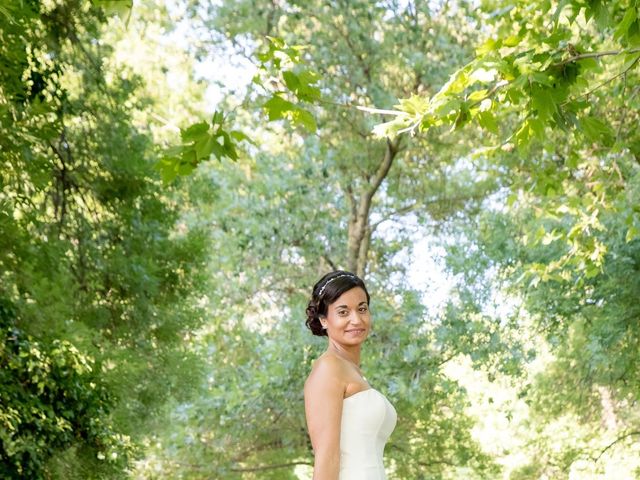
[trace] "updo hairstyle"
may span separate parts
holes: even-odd
[[[359,287],[364,290],[367,298],[367,305],[370,301],[370,296],[362,279],[350,272],[341,270],[336,270],[326,274],[314,285],[311,298],[306,309],[307,320],[305,321],[307,327],[312,331],[313,335],[322,336],[327,336],[327,330],[323,328],[319,317],[327,315],[328,306],[334,302],[345,292],[354,288]]]

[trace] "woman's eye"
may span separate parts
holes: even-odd
[[[364,313],[368,311],[369,310],[365,307],[363,307],[359,310]]]
[[[339,313],[337,314],[342,316],[347,314],[349,312],[345,311],[344,311],[337,312]]]

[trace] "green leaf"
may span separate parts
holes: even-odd
[[[453,78],[450,80],[449,87],[447,90],[448,93],[459,93],[463,91],[467,87],[469,83],[469,77],[466,70],[459,70],[456,75],[451,77]]]
[[[297,92],[297,95],[299,99],[304,101],[311,102],[318,100],[322,96],[319,88],[308,85],[300,85]]]
[[[636,47],[640,46],[640,14],[637,19],[632,23],[627,32],[627,41],[629,42],[629,46]]]
[[[231,138],[226,132],[222,132],[223,142],[223,146],[224,154],[232,160],[235,161],[239,158],[238,157],[235,147]]]
[[[545,127],[543,121],[539,118],[534,117],[528,119],[528,123],[531,133],[537,138],[541,140],[544,138],[544,133]]]
[[[595,58],[584,58],[577,61],[583,70],[596,70],[600,68],[600,64],[598,62]]]
[[[410,115],[420,115],[424,113],[428,108],[429,104],[429,99],[424,96],[412,94],[411,97],[399,100],[399,104],[395,105],[393,107]]]
[[[547,120],[556,110],[556,105],[549,89],[534,86],[532,89],[532,106],[538,113],[538,117],[542,120]]]
[[[214,128],[217,125],[222,125],[224,117],[222,112],[216,110],[213,115],[211,123]]]
[[[548,73],[540,72],[534,72],[529,76],[530,81],[536,83],[549,87],[553,87],[554,82]],[[551,57],[547,55],[546,57],[550,59]]]
[[[286,44],[282,38],[271,36],[266,36],[266,37],[269,41],[275,48],[280,49],[284,48]]]
[[[183,151],[181,158],[181,163],[189,163],[195,166],[198,162],[197,154],[196,153],[195,148],[185,148]]]
[[[459,129],[469,121],[471,117],[470,116],[469,111],[464,105],[459,111],[456,117],[453,125],[451,129],[452,130]]]
[[[246,142],[253,144],[251,145],[256,145],[256,143],[249,137],[241,131],[234,130],[229,132],[230,136],[239,142],[242,141],[248,141]]]
[[[597,276],[600,272],[600,268],[597,266],[593,264],[589,264],[586,268],[585,270],[585,274],[586,278],[593,278]]]
[[[179,164],[177,173],[181,175],[188,175],[196,168],[190,163],[186,163],[184,162]]]
[[[628,7],[623,18],[616,28],[613,36],[615,40],[624,36],[627,32],[632,23],[636,20],[637,16],[636,7]]]
[[[312,85],[314,83],[319,79],[318,75],[311,71],[306,70],[299,73],[297,77],[299,84],[296,90],[296,95],[302,100],[312,102],[319,99],[321,95],[320,89]]]
[[[188,127],[187,129],[181,130],[181,137],[184,142],[196,141],[206,135],[209,129],[209,124],[206,122],[199,122]]]
[[[604,143],[608,143],[613,139],[614,133],[611,127],[606,124],[601,120],[592,116],[588,116],[580,119],[580,124],[585,135],[589,139],[596,142],[600,141]]]
[[[410,123],[407,116],[398,116],[392,120],[388,122],[382,123],[375,125],[372,131],[374,137],[380,139],[388,137],[390,138],[394,138],[398,135],[398,131],[408,127]],[[428,126],[425,125],[424,130],[428,129]]]
[[[568,0],[561,0],[558,4],[555,11],[553,15],[554,27],[555,28],[557,28],[558,22],[563,9],[571,2]]]
[[[297,124],[303,127],[308,131],[312,133],[316,132],[317,126],[315,119],[309,111],[299,108],[292,112],[292,120],[294,124]]]
[[[480,101],[481,100],[485,98],[489,90],[485,89],[481,89],[483,90],[478,90],[473,92],[467,97],[469,101],[474,102]]]
[[[177,146],[173,146],[168,148],[164,150],[163,155],[168,158],[169,157],[176,157],[180,155],[181,155],[184,148],[181,144]]]
[[[274,50],[270,49],[266,52],[261,52],[256,54],[258,60],[264,64],[265,64],[270,60],[273,58],[273,51]],[[257,75],[256,74],[253,81],[257,83],[256,80]]]
[[[133,6],[133,0],[92,0],[92,3],[96,6],[101,7],[107,15],[117,15],[127,26],[130,19]]]
[[[453,113],[457,113],[461,105],[461,101],[456,98],[449,98],[436,107],[433,113],[439,117],[447,117]]]
[[[531,137],[531,133],[528,121],[525,121],[516,133],[514,137],[516,145],[519,150],[524,150],[530,142]]]
[[[622,71],[626,71],[632,68],[635,63],[637,63],[640,57],[640,52],[635,52],[637,53],[633,53],[625,55],[624,64],[622,68]]]
[[[274,94],[262,107],[267,111],[270,122],[284,118],[286,113],[296,109],[295,105],[279,96],[278,94]]]
[[[517,46],[521,41],[522,39],[517,35],[512,35],[503,40],[503,44],[506,46],[511,47]]]
[[[478,112],[477,116],[479,124],[485,129],[494,134],[499,134],[499,128],[494,115],[488,111]]]
[[[312,71],[308,70],[304,70],[300,72],[299,71],[298,77],[301,84],[305,85],[309,85],[314,83],[320,79],[318,78],[320,78],[318,74]]]
[[[300,85],[300,82],[296,74],[291,71],[287,70],[287,71],[282,72],[283,79],[288,89],[293,92],[297,91]]]
[[[226,155],[223,145],[220,143],[219,136],[215,136],[217,137],[212,138],[212,142],[210,145],[212,149],[212,153],[216,158],[219,161],[223,159]]]
[[[157,165],[157,167],[160,172],[162,180],[164,184],[168,184],[175,180],[178,174],[177,169],[178,158],[172,157],[174,158],[163,158]]]
[[[592,0],[588,6],[585,11],[585,17],[588,21],[590,18],[594,18],[599,29],[602,30],[606,29],[608,27],[610,20],[609,15],[609,11],[606,4],[608,2],[599,0],[595,1]]]
[[[486,54],[497,50],[501,45],[500,41],[493,38],[488,38],[481,46],[476,49],[476,54],[479,56],[487,55]]]
[[[208,159],[213,151],[214,145],[217,141],[213,136],[208,135],[208,136],[202,138],[195,143],[195,149],[198,162],[199,161]]]

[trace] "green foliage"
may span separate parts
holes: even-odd
[[[463,272],[466,280],[457,288],[461,295],[458,315],[460,331],[470,330],[488,301],[481,295],[489,273],[509,295],[523,301],[524,312],[532,316],[532,326],[515,318],[501,320],[500,332],[515,351],[495,364],[507,373],[521,372],[528,356],[519,353],[508,333],[511,327],[529,329],[544,336],[555,359],[545,372],[538,374],[522,392],[542,430],[529,453],[538,459],[514,473],[512,478],[537,478],[542,475],[560,478],[586,458],[599,459],[607,449],[600,446],[608,439],[621,449],[628,432],[637,431],[637,414],[632,406],[638,388],[634,375],[638,331],[627,320],[638,316],[632,296],[637,296],[636,269],[638,151],[635,146],[638,140],[638,71],[640,36],[637,20],[638,2],[572,2],[529,1],[512,4],[484,1],[478,18],[486,28],[486,37],[477,49],[475,59],[456,70],[436,93],[425,98],[408,97],[395,104],[395,110],[366,109],[395,118],[372,129],[379,136],[458,129],[475,121],[485,131],[483,142],[489,146],[475,149],[472,156],[484,174],[494,175],[504,189],[484,206],[490,211],[481,214],[479,224],[471,220],[449,250],[449,260],[454,272]],[[561,446],[550,447],[553,429],[564,422],[580,424],[584,441],[577,445],[569,434]],[[491,368],[490,357],[472,353],[477,367]],[[602,417],[609,420],[606,436],[598,427]],[[491,337],[477,338],[485,345],[492,345]],[[459,257],[478,251],[465,261]],[[545,451],[551,448],[559,449],[557,455]]]
[[[347,264],[353,224],[365,222],[362,262],[373,299],[374,332],[363,351],[363,368],[372,384],[390,396],[400,420],[384,454],[392,478],[533,478],[631,477],[637,439],[639,246],[640,229],[638,48],[640,33],[637,1],[342,2],[247,2],[185,3],[188,30],[178,26],[180,10],[148,2],[109,2],[13,2],[0,6],[0,157],[2,161],[0,205],[0,297],[5,302],[1,362],[2,475],[9,477],[80,478],[293,478],[314,461],[303,417],[302,381],[326,343],[310,337],[301,317],[310,284],[323,272]],[[210,121],[201,121],[203,85],[196,84],[189,50],[176,65],[170,58],[180,47],[161,43],[173,31],[204,31],[193,48],[194,58],[226,56],[225,41],[251,60],[257,71],[246,97],[223,99]],[[492,396],[510,381],[522,415],[504,414],[518,446],[490,452],[476,430],[485,419],[472,416],[477,398],[452,376],[450,367],[464,362],[487,379]],[[407,285],[411,249],[417,235],[441,238],[455,285],[440,308],[425,308],[418,292],[424,285]],[[186,77],[179,91],[169,89],[168,74]],[[388,169],[363,207],[389,156]]]
[[[522,302],[522,308],[514,312],[514,317],[503,325],[539,335],[553,355],[542,370],[522,379],[520,395],[529,408],[526,426],[531,432],[529,455],[537,459],[513,473],[513,478],[534,478],[542,474],[565,478],[566,472],[587,462],[587,470],[606,467],[603,459],[610,455],[621,465],[633,465],[632,439],[626,435],[637,430],[639,418],[633,403],[637,393],[638,330],[632,320],[640,314],[637,310],[638,279],[638,240],[628,238],[628,228],[638,204],[638,165],[632,158],[616,158],[616,170],[601,175],[592,170],[591,185],[579,187],[557,166],[549,170],[550,178],[536,189],[514,195],[508,202],[509,208],[499,212],[492,208],[480,215],[477,222],[470,222],[449,252],[449,262],[455,273],[465,275],[460,284],[472,292],[479,292],[488,282],[483,272],[490,272],[505,294]],[[595,217],[589,208],[593,201],[591,188],[610,203]],[[512,183],[529,185],[528,170],[513,169]],[[487,302],[479,296],[471,301],[471,309]],[[582,250],[589,248],[601,253],[588,257]],[[465,259],[460,259],[464,251],[477,252]],[[552,215],[547,214],[551,205],[559,205]],[[580,218],[584,229],[576,225],[574,217]],[[516,363],[521,371],[527,357]],[[583,167],[578,166],[573,169],[577,177]],[[560,176],[563,188],[554,186]],[[629,473],[622,467],[616,475]],[[612,172],[616,183],[608,183]],[[583,265],[585,256],[592,264]],[[557,430],[567,432],[558,438]],[[492,365],[482,360],[483,368]],[[606,448],[612,441],[615,448]]]
[[[319,79],[319,75],[311,70],[304,68],[304,62],[302,57],[305,47],[299,46],[288,46],[281,38],[267,37],[269,43],[267,51],[256,55],[260,63],[258,73],[252,81],[269,93],[275,85],[276,90],[270,93],[270,98],[263,105],[270,121],[279,120],[285,118],[289,119],[294,126],[301,126],[309,132],[314,133],[318,127],[311,112],[299,105],[304,102],[313,104],[320,101],[321,95],[320,89],[314,85]],[[287,100],[283,97],[288,93],[292,97],[292,101]],[[274,82],[274,75],[280,78]]]
[[[97,458],[107,461],[111,470],[116,473],[126,466],[132,448],[128,437],[116,433],[111,425],[104,420],[113,408],[113,402],[101,380],[93,359],[83,354],[67,340],[54,339],[48,347],[36,341],[16,327],[15,310],[8,302],[0,304],[0,324],[3,334],[0,344],[0,363],[2,367],[0,377],[0,460],[0,474],[4,478],[45,478],[47,461],[55,454],[76,444],[80,444]]]
[[[537,203],[537,219],[572,221],[571,228],[546,230],[539,222],[531,222],[532,228],[523,232],[522,240],[526,245],[564,241],[568,248],[560,251],[557,258],[544,264],[531,265],[528,273],[535,282],[555,276],[567,280],[574,275],[591,277],[601,273],[606,247],[595,233],[605,231],[600,217],[609,209],[629,218],[626,238],[634,239],[636,215],[626,200],[625,175],[621,170],[633,169],[638,131],[631,127],[630,118],[637,119],[638,90],[628,90],[626,85],[636,83],[640,38],[636,16],[638,5],[634,2],[615,2],[599,3],[535,1],[501,7],[503,2],[484,2],[489,27],[487,38],[477,50],[477,58],[456,71],[435,95],[428,98],[410,97],[395,105],[395,120],[374,127],[374,132],[380,136],[396,135],[407,131],[418,132],[449,125],[454,130],[475,119],[495,146],[477,149],[474,157],[485,157],[508,168],[515,178],[507,181],[512,191],[509,202],[512,208],[516,198]],[[524,193],[533,189],[535,193],[530,200]],[[507,131],[500,125],[516,125]],[[608,33],[615,28],[613,42]]]
[[[165,185],[171,182],[179,175],[188,175],[197,167],[200,162],[208,160],[212,154],[220,161],[225,157],[235,161],[239,158],[236,149],[237,142],[250,139],[240,131],[225,131],[223,127],[224,119],[222,112],[216,111],[213,116],[211,122],[202,122],[194,124],[185,129],[181,130],[182,145],[172,147],[165,151],[163,157],[157,165]]]
[[[134,118],[152,102],[138,93],[143,79],[113,60],[111,46],[101,40],[101,31],[109,20],[102,9],[83,2],[12,2],[0,15],[0,51],[3,61],[0,83],[0,158],[2,162],[0,205],[0,298],[14,307],[2,338],[2,384],[4,433],[2,468],[8,478],[123,478],[148,426],[154,424],[166,400],[184,397],[201,374],[197,360],[182,344],[185,336],[201,321],[201,310],[190,298],[205,289],[204,267],[206,236],[201,229],[187,227],[179,209],[190,205],[189,191],[163,188],[154,168],[155,161],[149,132],[136,128]]]
[[[116,15],[127,24],[128,24],[131,17],[133,6],[133,0],[92,0],[92,4],[102,8],[104,12],[108,15]]]
[[[303,68],[302,52],[305,47],[297,46],[288,46],[281,38],[268,37],[268,49],[264,52],[255,54],[260,61],[258,72],[253,79],[253,84],[260,87],[269,98],[261,105],[271,122],[287,118],[293,126],[298,126],[311,133],[317,131],[317,123],[310,110],[302,106],[305,103],[317,103],[320,99],[320,89],[314,85],[320,77],[314,72]],[[237,130],[227,131],[223,128],[224,114],[216,110],[210,122],[199,122],[181,130],[182,145],[173,146],[166,150],[158,165],[165,185],[171,182],[179,175],[190,175],[199,164],[213,156],[220,161],[225,157],[234,161],[238,160],[237,144],[243,140],[256,145],[248,136]],[[288,93],[292,100],[285,99]]]
[[[583,101],[585,97],[604,85],[631,72],[640,57],[637,46],[640,42],[640,33],[637,28],[637,5],[626,6],[627,2],[608,2],[606,7],[599,3],[587,4],[580,2],[552,2],[545,0],[509,5],[502,10],[496,9],[498,2],[485,2],[486,11],[494,10],[487,16],[492,27],[486,40],[477,50],[477,56],[473,61],[457,70],[436,94],[418,108],[402,102],[395,106],[395,120],[377,128],[378,135],[395,135],[404,131],[425,130],[445,124],[458,128],[468,121],[477,117],[481,126],[491,133],[498,134],[493,125],[486,123],[487,114],[503,116],[517,112],[521,128],[516,132],[506,132],[502,143],[512,141],[519,148],[525,148],[535,136],[541,139],[546,128],[572,129],[582,127],[589,138],[607,135],[607,140],[612,138],[605,124],[597,125],[597,120],[589,115],[591,103]],[[601,64],[607,57],[620,58],[624,61],[615,75],[603,76],[604,69]],[[617,25],[613,44],[606,40],[607,29]],[[601,47],[602,51],[594,51],[592,47]],[[603,47],[618,47],[614,51]],[[553,11],[553,18],[550,22],[549,14]]]

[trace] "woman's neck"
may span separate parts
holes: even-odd
[[[360,369],[360,344],[349,348],[346,348],[338,344],[332,343],[334,342],[329,342],[329,345],[327,349],[328,352],[332,352],[337,355],[347,360],[355,365]]]

